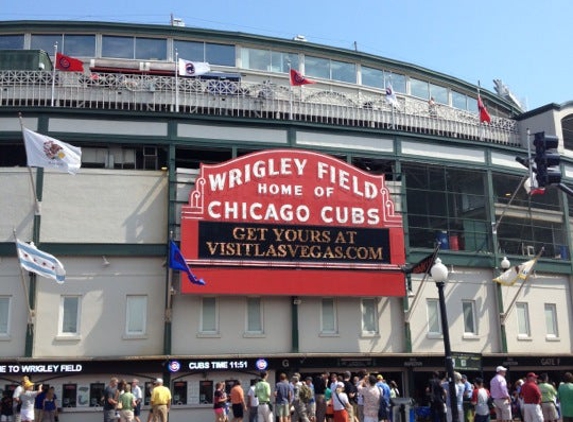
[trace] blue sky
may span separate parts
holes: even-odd
[[[475,84],[479,81],[484,89],[493,91],[493,79],[501,79],[530,110],[552,102],[559,103],[573,100],[573,57],[571,53],[573,40],[573,0],[546,0],[542,2],[530,0],[359,0],[352,1],[292,0],[287,1],[267,0],[180,1],[166,0],[158,1],[142,0],[136,1],[100,0],[93,2],[86,1],[54,0],[42,3],[37,0],[0,1],[0,20],[94,20],[120,22],[168,24],[171,14],[184,20],[186,26],[236,31],[286,38],[301,34],[311,42],[345,48],[354,49],[354,42],[360,51],[411,63],[453,76]]]

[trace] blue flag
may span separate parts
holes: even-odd
[[[192,273],[190,268],[182,254],[180,250],[173,240],[170,241],[169,267],[172,269],[182,271],[186,273],[191,283],[199,285],[205,285],[205,281],[203,279],[199,279]]]

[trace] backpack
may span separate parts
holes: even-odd
[[[299,389],[298,396],[301,401],[305,403],[309,403],[313,396],[311,388],[307,385],[306,384],[302,384]]]
[[[383,389],[379,386],[378,388],[380,392],[380,399],[378,413],[378,421],[384,420],[388,420],[389,419],[388,410],[388,399],[385,397]]]

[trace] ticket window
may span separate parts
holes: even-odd
[[[180,405],[187,404],[187,382],[183,381],[175,381],[173,384],[173,404]]]
[[[64,384],[62,390],[62,399],[61,403],[63,407],[68,408],[73,407],[77,407],[77,384]]]
[[[150,381],[149,382],[145,382],[144,395],[144,404],[147,406],[151,405],[150,404],[151,396],[151,392],[154,386],[154,383]]]
[[[212,380],[201,380],[199,388],[199,399],[201,404],[212,404],[213,402],[214,385]]]
[[[105,384],[103,383],[91,383],[90,386],[90,396],[89,407],[96,407],[103,406],[103,400],[104,396]]]

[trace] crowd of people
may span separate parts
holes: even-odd
[[[36,385],[30,380],[28,376],[23,376],[20,383],[13,391],[7,390],[3,391],[0,407],[0,421],[5,422],[58,422],[59,417],[58,412],[57,397],[53,387],[44,386],[41,384]]]
[[[247,414],[249,422],[274,422],[276,418],[280,422],[384,422],[389,420],[390,400],[400,395],[397,384],[391,380],[388,384],[383,376],[372,374],[362,371],[353,377],[349,371],[339,374],[324,372],[317,378],[307,377],[303,379],[297,372],[289,379],[285,373],[279,374],[279,379],[273,390],[268,380],[268,372],[262,371],[258,380],[248,389],[245,397],[240,381],[236,381],[229,394],[225,394],[225,383],[217,383],[213,401],[215,422],[242,422]],[[228,417],[232,412],[232,420]]]
[[[495,376],[489,381],[489,388],[482,378],[476,377],[473,383],[468,382],[467,376],[454,372],[455,395],[455,406],[458,416],[458,420],[452,421],[452,417],[449,382],[435,372],[427,387],[426,392],[429,399],[431,422],[487,422],[493,418],[499,422],[511,422],[518,420],[525,422],[573,422],[573,373],[565,372],[562,382],[557,386],[550,381],[547,373],[537,374],[533,372],[527,373],[525,377],[519,379],[512,384],[508,383],[506,378],[507,368],[498,365]]]

